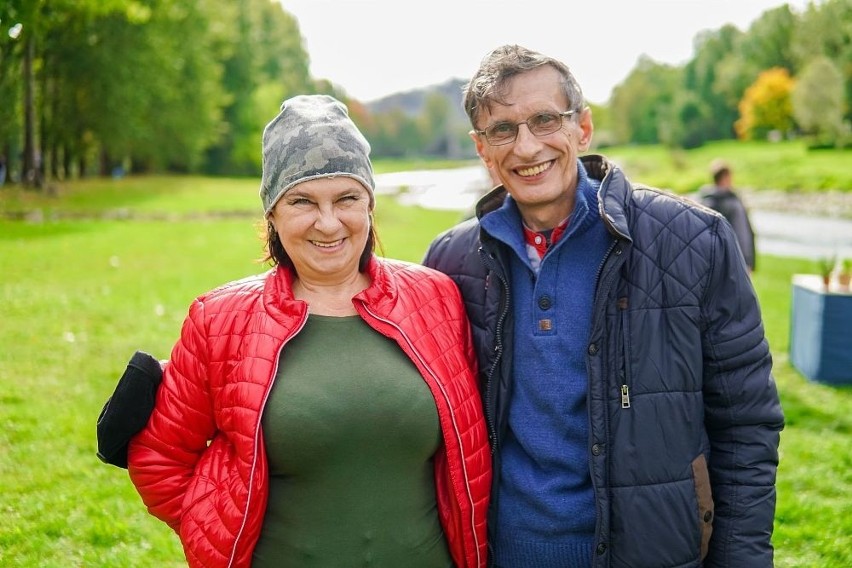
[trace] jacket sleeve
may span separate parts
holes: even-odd
[[[703,315],[706,325],[703,333],[705,424],[711,447],[709,466],[715,513],[709,551],[704,566],[734,568],[771,568],[773,564],[772,536],[776,498],[775,484],[778,461],[779,434],[785,422],[771,369],[772,362],[757,299],[739,253],[734,232],[729,224],[716,220],[715,227],[712,267],[703,305]]]
[[[184,504],[184,498],[193,475],[194,468],[214,434],[215,426],[207,373],[207,345],[204,321],[204,308],[201,301],[196,300],[192,305],[182,327],[180,338],[172,351],[171,358],[165,368],[162,382],[157,394],[154,410],[145,428],[131,440],[128,453],[128,471],[131,479],[150,513],[165,522],[177,532]]]

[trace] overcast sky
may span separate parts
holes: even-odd
[[[390,94],[441,83],[451,78],[469,78],[487,52],[501,44],[516,43],[557,58],[567,63],[579,80],[588,101],[605,103],[613,87],[624,79],[643,53],[661,63],[682,64],[692,57],[694,36],[702,30],[716,30],[728,22],[744,31],[766,10],[787,4],[799,13],[809,4],[807,0],[597,0],[555,2],[549,0],[280,0],[285,9],[297,18],[311,64],[311,76],[329,80],[344,88],[348,95],[365,103]]]

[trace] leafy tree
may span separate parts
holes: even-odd
[[[458,150],[455,146],[457,139],[452,128],[451,113],[448,99],[436,91],[426,97],[424,110],[418,120],[423,139],[427,141],[424,150],[426,154],[447,156],[458,154]]]
[[[737,106],[746,88],[756,77],[758,71],[747,64],[736,52],[736,45],[744,33],[732,25],[726,25],[716,31],[706,31],[697,35],[694,42],[695,56],[685,65],[683,86],[686,93],[680,93],[676,99],[675,117],[685,113],[692,122],[687,125],[674,125],[673,132],[674,141],[692,146],[708,140],[725,139],[733,136],[733,125],[738,115]]]
[[[697,94],[689,91],[679,91],[676,96],[672,106],[672,116],[668,123],[670,130],[665,133],[664,140],[671,146],[688,149],[698,147],[707,141],[707,131],[708,125],[713,123],[714,119],[705,102],[700,99]]]
[[[91,64],[93,71],[89,80],[78,86],[88,97],[85,102],[86,128],[100,147],[101,171],[106,174],[115,163],[129,159],[137,170],[166,169],[182,171],[194,170],[200,164],[203,150],[217,138],[224,95],[221,84],[222,67],[217,58],[215,17],[218,13],[210,3],[181,0],[157,0],[152,7],[138,3],[130,3],[126,11],[92,21],[86,32],[90,48],[77,55]]]
[[[93,163],[105,174],[116,164],[131,165],[137,171],[168,169],[186,171],[199,169],[207,149],[218,144],[223,151],[212,162],[228,173],[255,172],[259,132],[284,97],[294,92],[313,92],[317,87],[309,77],[307,57],[295,19],[272,0],[204,0],[7,0],[0,4],[0,19],[4,26],[20,23],[20,33],[0,37],[0,153],[11,158],[21,148],[23,178],[38,186],[42,172],[58,176],[83,175],[94,170]]]
[[[586,102],[591,111],[594,127],[594,135],[592,141],[592,148],[604,148],[614,144],[614,136],[612,131],[613,123],[610,112],[610,106]]]
[[[400,108],[394,108],[389,111],[374,115],[372,122],[364,126],[364,134],[371,143],[374,156],[401,157],[419,154],[424,146],[421,127],[416,118],[410,117]]]
[[[826,0],[818,4],[811,1],[801,17],[792,39],[791,50],[798,66],[802,68],[817,57],[824,56],[831,60],[836,68],[841,74],[845,87],[844,97],[847,102],[845,105],[844,116],[847,121],[852,121],[852,84],[852,0]]]
[[[793,74],[796,68],[790,45],[796,25],[796,17],[787,4],[763,12],[759,18],[753,22],[746,32],[733,35],[730,48],[722,59],[716,64],[716,74],[712,88],[721,99],[722,105],[717,104],[709,108],[713,120],[723,119],[725,131],[718,132],[722,138],[730,137],[735,131],[734,124],[737,119],[739,104],[748,88],[755,82],[762,71],[776,67],[782,68]]]
[[[235,3],[225,0],[218,1],[232,13],[218,21],[223,27],[235,29],[233,34],[222,37],[224,74],[222,80],[228,101],[224,106],[220,140],[208,150],[205,170],[212,173],[259,174],[259,142],[263,127],[276,113],[282,101],[295,94],[325,92],[322,84],[315,84],[309,76],[308,61],[296,19],[290,14],[284,11],[279,3],[268,0],[246,0]]]
[[[610,110],[614,137],[618,143],[652,144],[661,141],[661,133],[669,129],[667,122],[671,116],[671,105],[675,94],[679,87],[681,79],[681,69],[658,63],[642,54],[636,66],[624,82],[614,89],[610,101]]]
[[[20,50],[8,50],[5,54],[8,58],[8,69],[20,69],[19,93],[11,93],[10,101],[19,101],[20,105],[15,111],[21,117],[10,124],[21,124],[23,142],[21,172],[24,183],[37,187],[43,187],[44,163],[50,161],[50,156],[44,154],[44,143],[51,140],[50,124],[45,121],[45,114],[56,108],[50,94],[59,92],[57,84],[49,79],[50,62],[44,56],[55,44],[69,13],[93,17],[123,9],[127,0],[7,0],[0,10],[0,18],[16,23],[20,31],[16,39],[20,42]],[[7,83],[5,77],[0,83]]]
[[[792,104],[791,95],[795,82],[786,69],[778,67],[764,71],[760,74],[754,84],[746,90],[744,97],[739,106],[740,118],[735,124],[739,138],[747,140],[765,138],[771,131],[789,132],[793,126]]]
[[[22,74],[22,46],[18,39],[17,17],[12,5],[8,4],[4,9],[0,9],[0,101],[4,101],[0,106],[0,159],[4,160],[6,166],[4,175],[9,177],[18,166],[15,158],[20,150],[19,142],[22,132],[22,118],[19,111],[21,107],[23,94],[20,88],[20,81]],[[4,183],[6,179],[0,179],[0,186]]]
[[[737,41],[736,50],[740,58],[751,63],[761,70],[777,67],[786,68],[792,75],[796,70],[796,66],[791,45],[796,23],[796,18],[787,3],[778,7],[765,11],[752,23],[747,32],[741,35]]]
[[[826,57],[818,57],[811,62],[797,79],[792,95],[794,116],[801,128],[814,135],[817,145],[838,145],[843,142],[844,128],[843,112],[844,108],[844,87],[843,76],[834,64]]]

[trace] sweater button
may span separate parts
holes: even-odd
[[[539,308],[543,310],[547,310],[551,308],[552,304],[552,301],[550,297],[545,295],[539,298],[538,303]]]
[[[709,523],[713,518],[713,512],[711,511],[706,511],[703,517],[704,522]]]
[[[596,554],[601,555],[605,553],[607,549],[607,545],[604,543],[599,543],[596,548]]]
[[[591,451],[594,456],[598,456],[602,454],[603,450],[602,445],[597,443],[596,443],[592,445]]]
[[[598,347],[596,343],[591,343],[588,348],[588,352],[589,354],[595,356],[598,352]]]

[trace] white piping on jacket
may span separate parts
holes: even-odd
[[[292,334],[283,341],[278,351],[270,380],[258,413],[258,418],[254,436],[254,448],[252,464],[250,471],[249,484],[247,490],[247,498],[245,510],[240,528],[234,540],[232,551],[228,563],[228,568],[233,566],[239,540],[243,534],[247,522],[253,489],[254,480],[258,457],[259,440],[262,422],[261,417],[274,383],[276,377],[282,350],[286,344],[302,330],[307,321],[307,311],[299,324]]]
[[[449,409],[454,431],[456,435],[460,453],[462,454],[461,464],[464,477],[464,483],[466,491],[471,507],[471,516],[470,520],[476,553],[477,562],[477,566],[481,566],[480,549],[476,530],[475,515],[475,505],[472,497],[461,437],[453,410],[449,397],[442,383],[429,365],[427,365],[420,353],[414,346],[412,342],[403,330],[395,323],[377,315],[362,301],[364,308],[371,316],[380,321],[391,326],[398,331],[405,340],[411,350],[416,356],[423,367],[427,369],[434,379],[444,396],[446,402]]]

